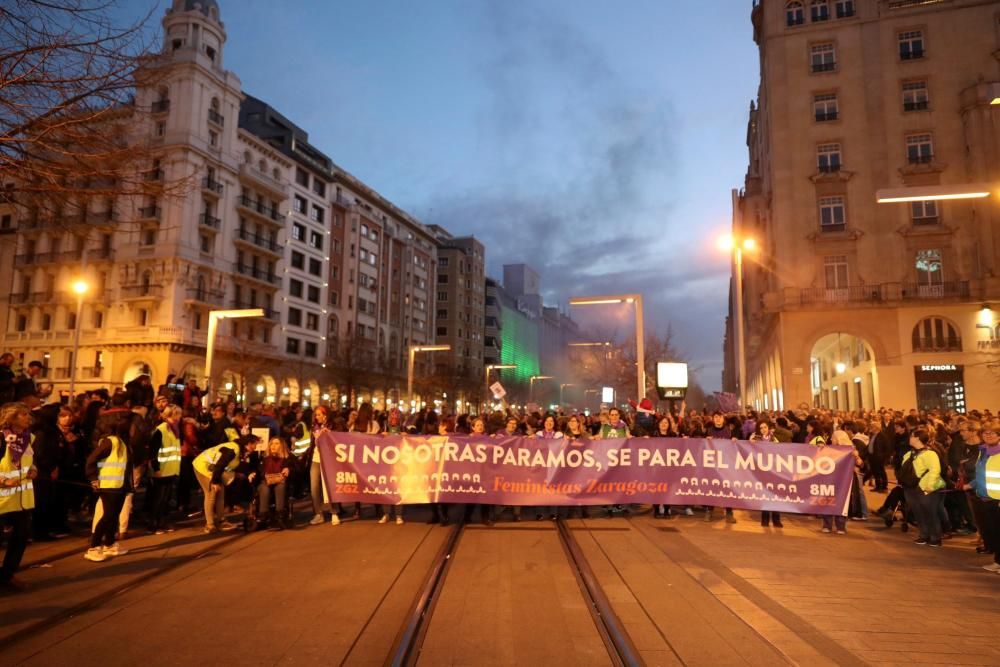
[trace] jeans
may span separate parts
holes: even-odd
[[[127,495],[120,491],[102,489],[98,491],[99,495],[99,506],[103,507],[103,514],[96,523],[91,536],[91,547],[110,546],[116,542],[115,536],[119,528],[119,519]]]
[[[0,582],[10,581],[19,567],[28,542],[31,519],[31,509],[0,514],[0,522],[11,526],[12,530],[7,540],[6,549],[0,573]]]
[[[270,485],[263,483],[259,484],[257,488],[259,499],[259,516],[263,517],[269,511],[271,491],[273,490],[275,498],[275,507],[276,513],[280,515],[286,509],[286,482],[282,482],[278,484]]]
[[[856,482],[858,486],[860,505],[861,513],[860,517],[867,518],[869,514],[869,509],[867,499],[864,492],[865,486],[862,473],[858,471],[855,472]]]
[[[846,531],[846,524],[847,522],[846,517],[839,515],[825,515],[822,517],[823,527],[828,530],[833,530],[835,525],[837,531]]]
[[[310,486],[312,502],[314,514],[322,514],[325,508],[324,497],[325,485],[325,481],[322,475],[322,467],[320,463],[313,461],[310,467]]]
[[[875,485],[875,490],[888,490],[888,479],[885,467],[885,461],[881,458],[876,458],[873,454],[869,459],[869,469],[872,475]]]
[[[907,504],[914,514],[920,533],[919,537],[934,542],[940,542],[942,533],[941,512],[941,504],[943,500],[943,495],[939,490],[926,494],[919,488],[905,489]]]
[[[775,526],[781,526],[781,517],[780,512],[774,511],[763,511],[761,515],[761,525],[767,527],[772,520]]]
[[[213,528],[224,519],[224,488],[218,489],[211,482],[211,478],[203,475],[196,471],[196,477],[201,487],[204,494],[204,511],[207,528]]]
[[[154,531],[161,529],[165,526],[165,520],[169,499],[177,480],[177,475],[166,477],[150,477],[150,487],[148,492],[151,496],[150,526]]]

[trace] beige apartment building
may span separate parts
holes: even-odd
[[[63,390],[74,375],[79,388],[120,385],[147,372],[158,385],[173,373],[179,380],[204,378],[209,311],[224,309],[263,308],[264,317],[226,320],[219,325],[212,384],[219,393],[246,400],[307,401],[399,400],[406,385],[406,346],[434,341],[430,286],[435,282],[436,244],[427,228],[348,173],[308,142],[308,134],[264,102],[243,93],[238,75],[222,67],[226,33],[215,0],[174,0],[163,19],[163,45],[154,85],[136,88],[136,134],[147,137],[153,148],[145,178],[168,183],[190,183],[183,196],[124,196],[86,209],[44,213],[10,202],[0,205],[0,311],[4,317],[0,349],[14,352],[22,364],[35,358],[47,362],[47,380]],[[82,277],[89,286],[77,321],[77,300],[69,287]],[[76,359],[73,344],[78,326],[80,342]]]
[[[804,404],[842,409],[880,407],[997,408],[1000,397],[1000,200],[1000,107],[990,104],[1000,97],[1000,2],[993,0],[761,0],[752,9],[753,34],[760,53],[760,87],[746,127],[749,161],[744,188],[734,192],[734,237],[755,239],[755,249],[744,252],[745,401],[759,408],[789,408]],[[877,190],[942,186],[952,194],[980,189],[983,183],[994,193],[986,198],[877,204]],[[738,353],[730,346],[724,377],[735,381]],[[730,327],[726,345],[737,345]],[[735,322],[732,299],[729,322]]]

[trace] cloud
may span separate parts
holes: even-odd
[[[424,204],[413,208],[420,218],[461,234],[474,234],[486,244],[489,273],[501,277],[501,264],[525,262],[539,270],[549,303],[564,303],[572,295],[638,291],[644,294],[648,326],[664,331],[670,321],[681,346],[704,365],[719,359],[728,276],[726,261],[704,256],[693,244],[688,224],[673,217],[677,162],[670,132],[676,125],[666,92],[639,89],[616,70],[614,60],[568,21],[545,12],[543,5],[492,2],[481,17],[485,39],[476,71],[487,92],[478,123],[478,143],[487,151],[470,170],[488,165],[489,182],[473,186],[451,183],[447,189],[429,194]],[[705,384],[716,386],[718,371],[706,369]]]

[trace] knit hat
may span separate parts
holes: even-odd
[[[643,413],[652,414],[654,410],[652,402],[647,398],[642,399],[637,408],[638,411]]]

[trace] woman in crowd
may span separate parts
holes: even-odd
[[[256,530],[264,529],[268,524],[275,525],[280,529],[290,527],[286,514],[287,482],[290,472],[290,455],[284,440],[278,437],[269,439],[266,456],[259,457],[255,472],[250,482],[256,483],[259,503]],[[275,512],[270,512],[270,500],[273,495],[275,502]]]
[[[672,419],[669,415],[664,415],[658,419],[656,427],[650,437],[657,438],[667,438],[678,437]],[[653,504],[653,517],[658,519],[663,518],[670,518],[673,516],[671,507],[663,504]]]
[[[311,499],[314,515],[309,524],[314,525],[323,523],[325,519],[323,513],[329,496],[322,473],[322,467],[320,450],[318,446],[318,438],[322,433],[330,431],[328,407],[320,405],[313,412],[313,426],[311,432],[311,443],[308,450],[304,455],[303,460],[309,461],[309,474]],[[343,507],[339,503],[331,507],[331,525],[336,526],[340,524],[340,513]]]
[[[534,436],[536,439],[551,440],[561,439],[565,436],[556,427],[556,420],[554,415],[550,414],[546,414],[543,419],[541,428],[535,432]],[[554,506],[540,506],[536,508],[536,520],[542,520],[547,514],[553,522],[558,518],[557,513],[557,508]]]
[[[927,428],[917,428],[910,436],[909,445],[912,450],[903,455],[903,467],[912,458],[913,473],[919,478],[918,486],[911,488],[903,487],[907,505],[915,515],[919,532],[916,544],[940,547],[942,543],[941,504],[943,498],[941,490],[945,488],[939,456],[930,447],[931,439]]]
[[[149,491],[152,496],[150,530],[156,534],[162,534],[168,530],[165,519],[169,499],[181,469],[181,438],[180,425],[182,414],[181,407],[174,405],[167,405],[161,415],[163,421],[156,427],[150,439],[151,464],[152,476],[150,480],[151,485]]]
[[[99,440],[87,460],[86,474],[103,508],[103,513],[96,522],[91,536],[90,547],[84,555],[87,560],[100,563],[108,558],[126,554],[127,550],[121,547],[116,538],[119,525],[119,517],[127,494],[133,493],[133,477],[132,464],[126,444],[130,425],[127,420],[118,420]]]
[[[589,444],[590,436],[579,416],[574,414],[569,417],[565,422],[562,432],[567,448],[580,449],[586,448]],[[578,505],[580,518],[589,518],[589,514],[588,507],[584,505]],[[566,518],[572,518],[578,506],[568,506],[565,509]]]
[[[0,521],[11,528],[2,565],[0,569],[0,589],[11,591],[21,591],[25,586],[13,578],[18,569],[29,539],[31,513],[35,505],[32,480],[37,477],[37,469],[34,465],[32,443],[34,438],[30,430],[32,419],[29,409],[23,403],[8,403],[0,407],[0,489]]]
[[[431,504],[432,515],[428,523],[433,524],[439,524],[446,527],[450,521],[449,514],[451,503],[443,503],[435,502]],[[454,433],[455,425],[455,418],[450,417],[442,417],[437,423],[438,430],[437,435],[440,439],[447,440],[449,436]]]
[[[762,446],[769,447],[776,443],[770,422],[763,420],[756,423],[755,429],[749,440],[755,443],[768,443]],[[783,528],[780,512],[764,510],[761,514],[761,526],[766,528],[770,526],[773,521],[774,528]]]

